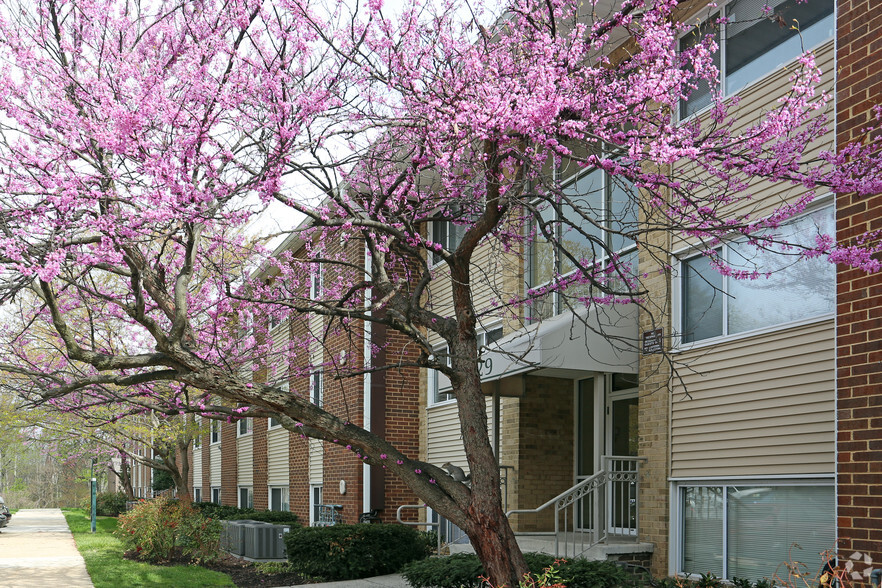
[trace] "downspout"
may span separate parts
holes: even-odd
[[[363,426],[366,431],[371,431],[371,421],[372,399],[371,391],[372,383],[372,377],[370,369],[372,345],[371,344],[371,324],[370,320],[365,320],[363,327],[363,361],[365,369],[363,380]],[[362,512],[369,512],[371,508],[371,466],[366,463],[362,463],[362,487],[363,501]],[[371,263],[369,249],[364,245],[364,267],[366,276],[370,277]],[[371,289],[367,288],[364,297],[366,304],[371,301]],[[369,309],[366,314],[370,315]]]

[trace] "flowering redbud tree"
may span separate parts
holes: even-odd
[[[696,19],[676,0],[515,0],[499,6],[413,4],[394,13],[375,0],[363,6],[295,0],[230,2],[37,0],[4,3],[0,15],[2,64],[0,174],[0,300],[16,305],[18,319],[4,324],[0,366],[32,403],[63,399],[67,407],[110,400],[168,414],[196,412],[212,418],[275,417],[289,430],[352,449],[367,463],[386,466],[433,508],[468,533],[493,585],[515,585],[527,569],[501,505],[498,469],[489,441],[478,365],[480,324],[493,317],[517,324],[541,319],[552,296],[575,310],[628,303],[650,308],[633,249],[665,270],[671,260],[670,235],[707,246],[713,267],[736,278],[763,278],[764,268],[732,268],[714,254],[712,245],[736,235],[760,250],[782,248],[795,258],[823,258],[877,271],[878,236],[865,234],[846,244],[821,233],[809,242],[785,243],[777,229],[826,191],[872,193],[882,190],[878,145],[872,140],[834,150],[829,142],[830,97],[817,89],[821,76],[811,54],[799,58],[788,94],[754,120],[736,120],[734,105],[716,90],[715,35],[692,31]],[[326,411],[290,382],[319,368],[341,379],[408,365],[441,372],[451,380],[472,478],[469,487],[340,415]],[[243,231],[257,209],[278,202],[308,218],[295,237],[304,254],[286,251],[274,256],[251,245]],[[308,350],[340,336],[361,336],[370,322],[411,341],[407,355],[376,345],[367,356],[344,362],[326,352],[318,361]],[[477,291],[495,280],[473,261],[483,246],[516,263],[528,250],[543,274],[541,285],[508,282],[489,297]],[[799,193],[771,212],[749,206],[757,180],[775,182]],[[602,174],[620,197],[615,206],[600,205],[591,182],[568,184],[576,174]],[[709,97],[705,112],[679,122],[680,104],[701,91]],[[273,352],[292,370],[281,378],[254,378]],[[273,350],[269,326],[287,320],[292,325],[290,344]],[[428,230],[435,221],[447,221],[451,239]],[[326,277],[320,291],[309,280],[320,265]],[[449,350],[443,358],[431,351],[439,339]],[[312,330],[309,316],[321,317],[322,329]],[[784,19],[767,11],[755,18]]]

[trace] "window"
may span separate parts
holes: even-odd
[[[289,489],[286,487],[270,487],[270,510],[275,511],[289,511]]]
[[[271,430],[271,428],[279,427],[280,425],[280,421],[274,417],[270,417],[269,420],[268,426]]]
[[[310,526],[315,525],[316,522],[320,520],[320,507],[323,503],[323,485],[310,485]]]
[[[755,581],[767,576],[784,562],[792,560],[790,551],[794,543],[799,543],[798,559],[811,570],[820,569],[822,562],[820,554],[835,545],[834,521],[835,517],[833,485],[787,485],[780,482],[765,484],[734,482],[730,484],[703,485],[695,484],[679,486],[678,506],[679,510],[678,573],[711,573],[724,578],[743,577]]]
[[[742,239],[711,251],[710,255],[700,255],[681,262],[680,313],[681,339],[684,344],[831,314],[835,307],[835,267],[824,258],[801,259],[797,256],[798,250],[780,252],[780,246],[768,246],[773,250],[759,249]],[[819,234],[833,234],[833,207],[826,207],[792,220],[768,235],[795,245],[812,245]],[[755,279],[738,279],[721,275],[713,266],[714,255],[735,271],[762,274]]]
[[[581,174],[561,189],[570,202],[562,201],[558,204],[559,210],[549,205],[543,210],[534,227],[535,235],[528,254],[527,286],[536,289],[552,282],[558,277],[570,274],[577,269],[566,253],[579,260],[583,266],[587,263],[608,263],[609,251],[618,254],[622,263],[636,266],[636,246],[625,234],[637,226],[637,212],[631,186],[625,184],[624,180],[597,169]],[[530,318],[537,320],[558,314],[564,310],[559,296],[552,294],[535,301],[531,306]],[[544,231],[551,233],[551,239],[540,230],[544,224]],[[567,293],[579,294],[576,290]]]
[[[215,444],[220,443],[221,439],[221,422],[217,420],[212,420],[210,427],[210,444]]]
[[[243,418],[238,421],[237,433],[239,437],[253,433],[253,418]]]
[[[310,383],[311,399],[312,403],[319,407],[323,407],[323,372],[317,371],[310,374]]]
[[[243,487],[245,486],[239,488],[239,508],[253,508],[253,491],[252,487]]]
[[[464,225],[458,225],[451,221],[433,221],[431,226],[432,234],[431,238],[433,242],[439,244],[446,250],[452,252],[459,246],[466,232],[468,227]],[[439,264],[442,260],[440,252],[432,252],[432,265]]]
[[[212,487],[211,492],[212,502],[219,505],[221,504],[221,488],[217,487]]]
[[[681,51],[692,48],[708,35],[712,35],[720,48],[714,57],[714,64],[720,70],[719,89],[723,96],[734,94],[753,82],[798,57],[804,50],[813,48],[832,36],[835,23],[833,16],[833,0],[813,0],[809,2],[798,0],[733,0],[719,3],[726,16],[724,24],[718,24],[720,12],[716,12],[704,23],[682,38],[680,44]],[[682,119],[711,105],[711,87],[703,81],[687,100],[681,100],[680,111]],[[775,17],[763,16],[763,7],[767,4],[773,11]],[[799,31],[792,29],[793,21],[799,22]]]
[[[196,502],[202,502],[201,487],[194,487],[193,492],[193,501]]]
[[[314,300],[321,298],[323,291],[323,267],[320,262],[312,265],[310,272],[310,298]]]

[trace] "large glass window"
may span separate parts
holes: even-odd
[[[835,546],[834,518],[835,514],[833,485],[760,485],[753,483],[742,485],[733,483],[725,485],[680,487],[680,499],[682,536],[680,540],[680,572],[699,574],[711,573],[724,578],[743,577],[753,581],[772,576],[786,561],[798,560],[812,570],[818,570],[823,562],[821,554]]]
[[[581,174],[563,188],[564,197],[554,206],[548,205],[541,211],[533,229],[534,238],[530,246],[527,286],[535,289],[549,283],[557,276],[565,276],[575,271],[574,259],[584,266],[594,263],[608,264],[611,252],[617,253],[623,263],[636,263],[634,242],[625,235],[637,226],[637,210],[632,186],[624,184],[621,178],[613,177],[599,169]],[[539,320],[562,312],[562,305],[557,294],[551,294],[532,302],[530,312],[530,319]],[[567,294],[580,295],[576,287]],[[555,247],[552,240],[557,241],[561,247]]]
[[[253,432],[253,418],[243,418],[238,421],[238,426],[237,430],[238,436],[242,436],[250,434]]]
[[[720,49],[714,57],[714,63],[720,71],[719,85],[722,95],[731,95],[781,66],[792,61],[804,52],[832,37],[835,24],[833,16],[833,0],[732,0],[724,4],[725,22],[719,24],[719,11],[704,23],[683,37],[680,43],[681,51],[690,48],[709,35],[713,36]],[[686,100],[681,101],[681,117],[689,116],[711,104],[711,87],[703,80]],[[772,10],[771,15],[764,12],[766,4]]]
[[[220,443],[221,439],[221,422],[217,420],[212,420],[210,427],[210,443],[215,444]]]
[[[721,336],[730,335],[833,313],[835,306],[835,267],[823,257],[799,258],[800,245],[811,247],[819,234],[833,234],[833,207],[826,207],[792,220],[775,231],[768,231],[767,235],[793,247],[770,244],[760,248],[742,239],[712,251],[714,255],[700,255],[686,260],[681,264],[681,336],[684,344]],[[747,277],[722,276],[710,261],[715,254],[735,272],[743,272]]]
[[[253,491],[252,487],[239,487],[239,508],[253,508]]]

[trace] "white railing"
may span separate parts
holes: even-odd
[[[639,533],[639,467],[646,458],[621,456],[602,456],[603,466],[601,470],[534,509],[519,509],[508,511],[507,515],[530,514],[537,515],[554,507],[554,518],[553,531],[517,532],[518,536],[549,536],[554,538],[554,552],[557,557],[576,557],[595,545],[608,541],[613,536],[620,540],[637,540]]]

